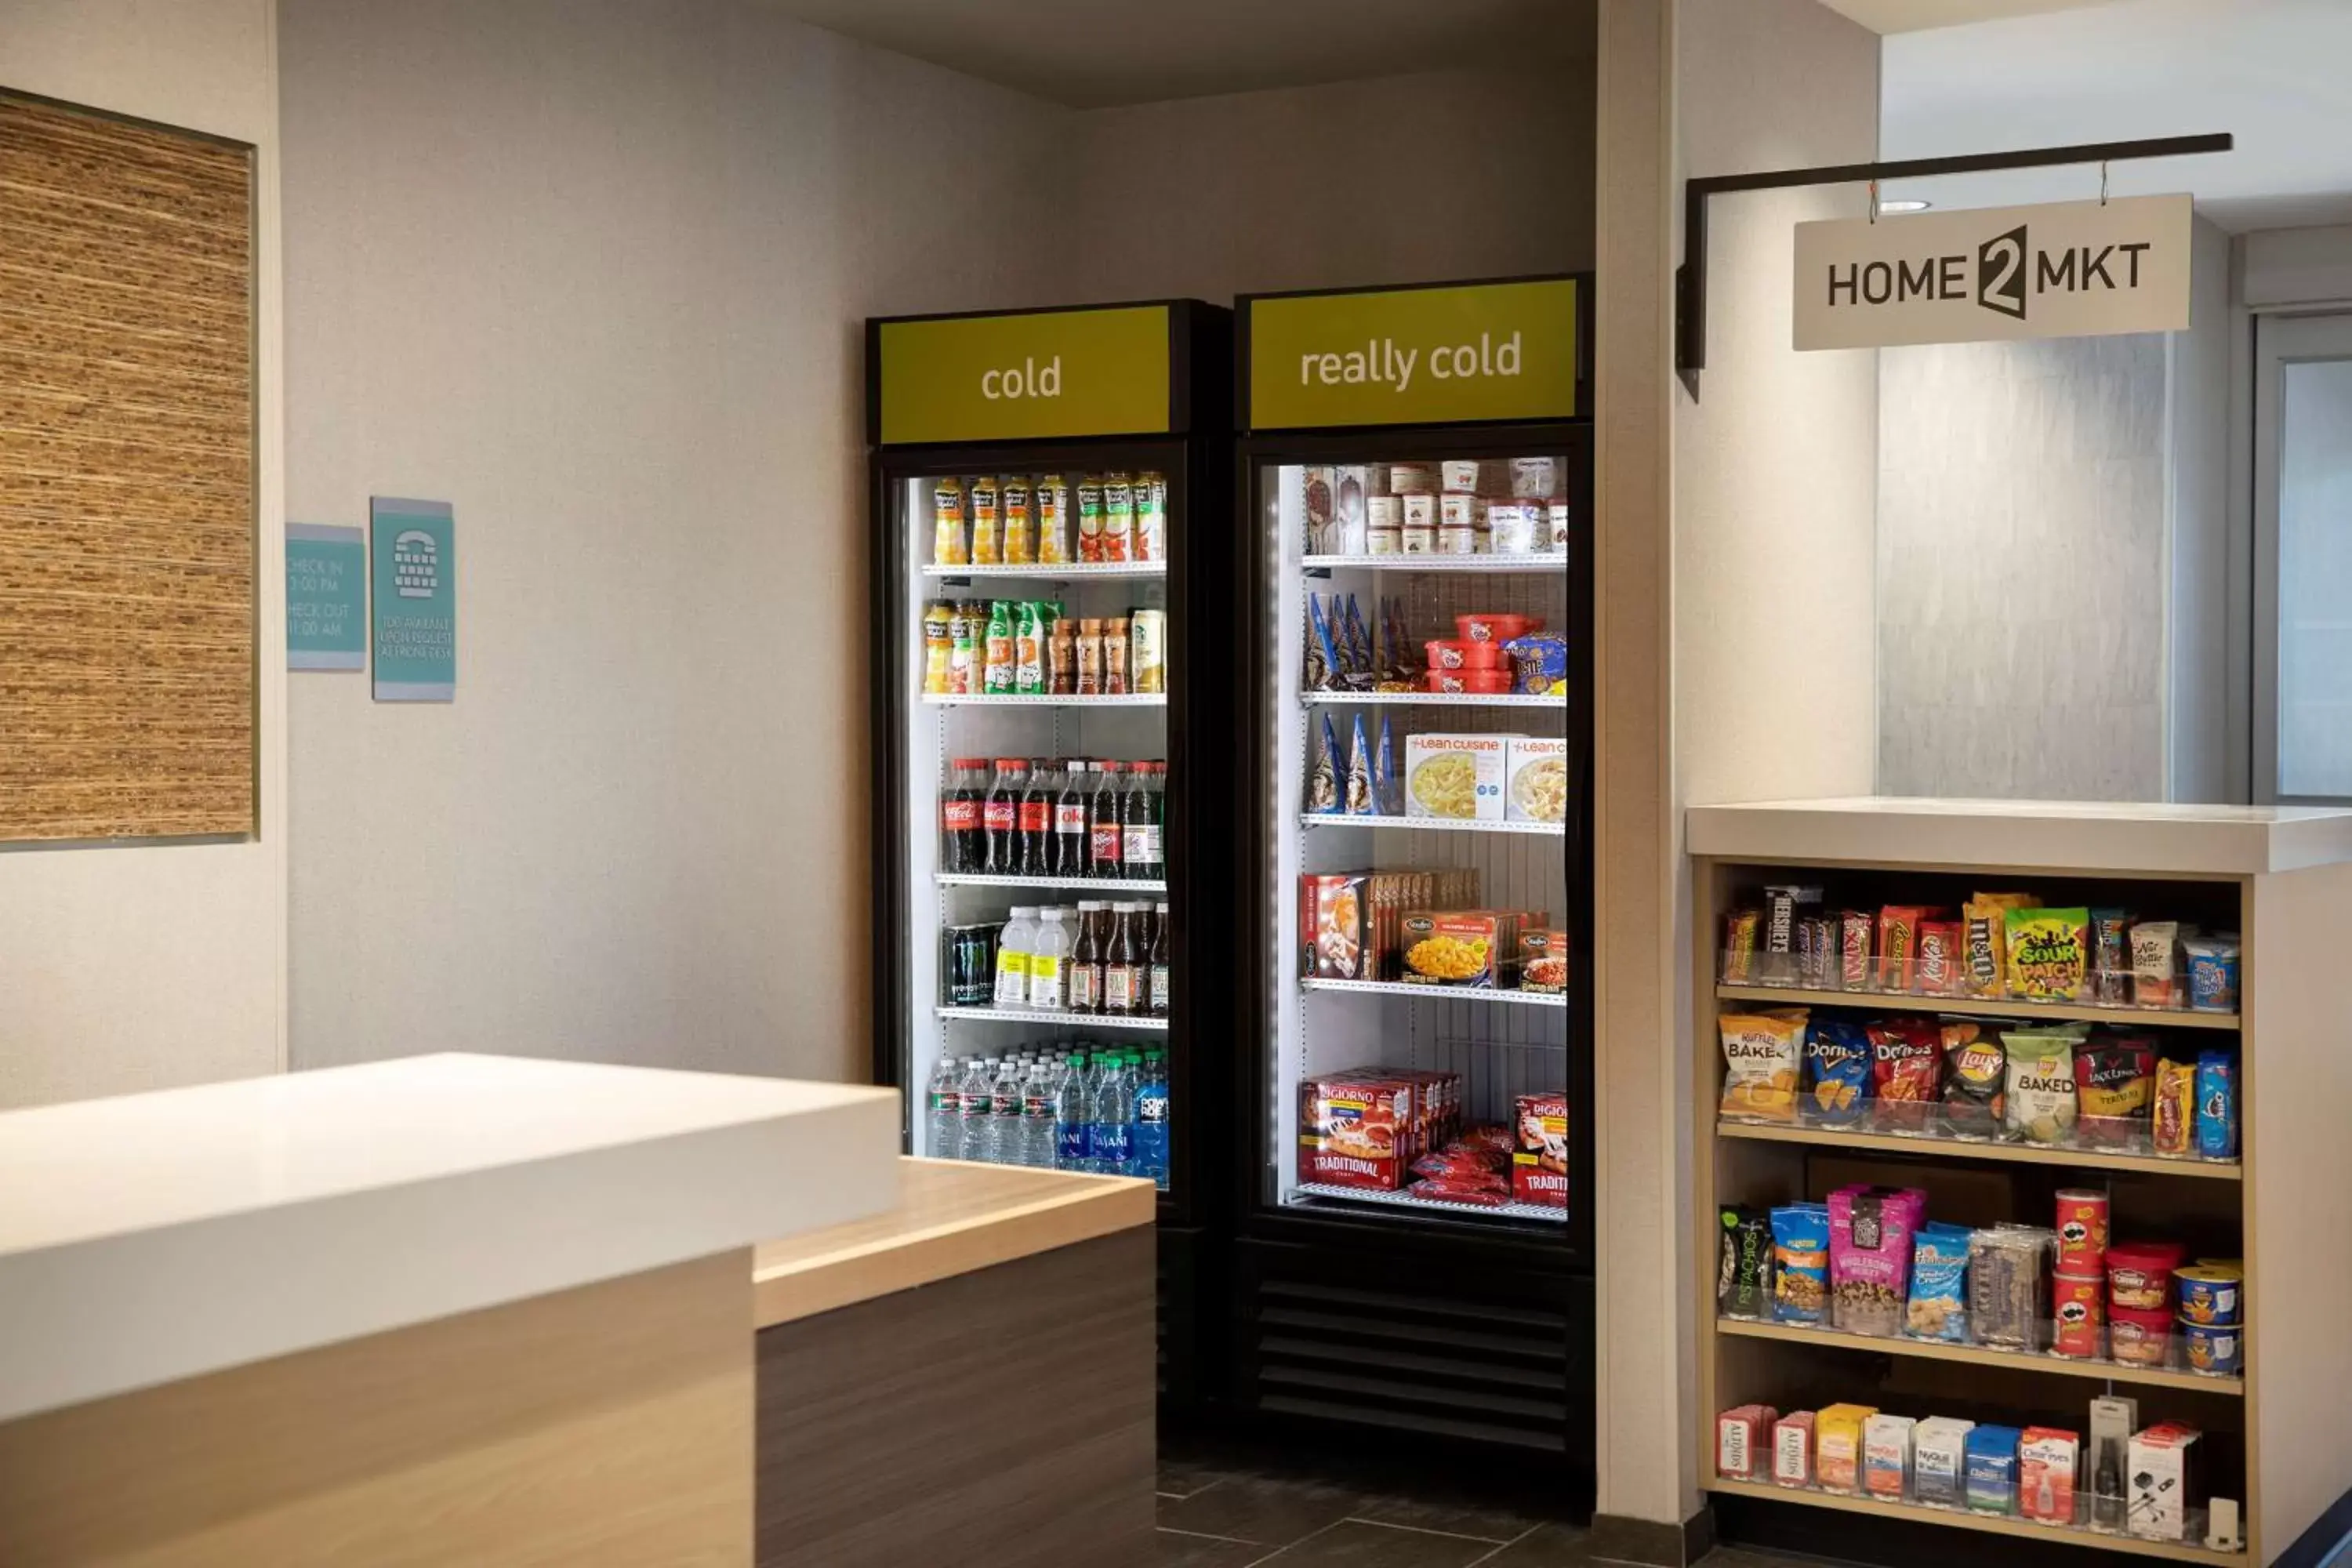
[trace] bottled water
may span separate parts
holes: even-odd
[[[1091,1101],[1083,1057],[1074,1054],[1068,1058],[1055,1093],[1055,1147],[1053,1163],[1056,1168],[1066,1171],[1087,1172],[1092,1170],[1090,1148]]]
[[[1010,919],[1000,933],[996,968],[994,1004],[997,1008],[1021,1008],[1029,1005],[1029,951],[1036,934],[1035,907],[1013,907]]]
[[[1134,1121],[1131,1139],[1133,1157],[1131,1175],[1150,1178],[1163,1192],[1169,1188],[1170,1148],[1170,1088],[1161,1051],[1146,1051],[1134,1098]]]
[[[1017,1066],[1009,1057],[993,1066],[982,1160],[1010,1165],[1019,1162],[1024,1084]]]
[[[1055,1164],[1056,1131],[1056,1102],[1052,1070],[1043,1062],[1032,1062],[1025,1068],[1018,1163],[1026,1167],[1050,1169]]]
[[[1095,1089],[1090,1134],[1090,1154],[1096,1170],[1106,1174],[1128,1175],[1132,1173],[1133,1085],[1122,1058],[1110,1058]]]
[[[965,1058],[959,1090],[961,1134],[958,1140],[958,1157],[971,1161],[988,1160],[986,1135],[991,1115],[992,1086],[989,1065],[978,1055]]]
[[[955,1159],[962,1158],[962,1136],[959,1065],[953,1058],[943,1055],[928,1082],[926,1095],[925,1152],[936,1158]]]

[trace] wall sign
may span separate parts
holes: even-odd
[[[2189,324],[2191,198],[2168,195],[1918,215],[1801,224],[1795,229],[1794,348],[1809,350],[2178,331]]]
[[[456,679],[453,512],[449,503],[378,497],[371,500],[371,595],[373,605],[373,697],[380,701],[452,701]]]
[[[355,527],[289,523],[286,528],[288,668],[291,670],[358,670],[365,668],[367,561],[364,531]]]
[[[878,379],[878,441],[885,445],[1167,433],[1171,427],[1171,310],[1164,304],[998,315],[898,320],[877,321],[871,373]]]
[[[1559,279],[1255,298],[1246,301],[1248,369],[1246,426],[1255,430],[1571,417],[1577,410],[1579,293],[1576,279]]]

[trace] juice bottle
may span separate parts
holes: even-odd
[[[1047,690],[1045,666],[1046,625],[1037,603],[1024,601],[1016,604],[1014,633],[1015,647],[1013,691],[1020,694],[1041,695]]]
[[[969,564],[968,522],[965,496],[961,480],[951,477],[938,480],[933,494],[935,532],[933,563],[940,565]]]
[[[1104,560],[1104,483],[1100,476],[1088,475],[1082,477],[1076,488],[1078,552],[1080,563],[1097,563]]]
[[[950,693],[950,668],[952,658],[954,606],[947,601],[936,601],[927,605],[923,618],[925,655],[924,692],[941,696]]]
[[[1106,563],[1122,563],[1136,559],[1133,545],[1135,513],[1132,484],[1125,473],[1111,473],[1104,477],[1100,559]]]
[[[1162,475],[1148,469],[1137,476],[1133,489],[1134,510],[1134,557],[1138,562],[1164,563],[1168,557],[1166,480]]]
[[[1012,694],[1016,676],[1013,601],[992,601],[986,623],[982,689],[986,694]]]
[[[1003,523],[1002,560],[1007,564],[1030,564],[1036,561],[1030,487],[1025,478],[1009,475],[1001,481],[1000,489]]]
[[[1000,500],[997,481],[992,477],[982,476],[972,480],[970,495],[971,521],[971,563],[976,565],[1003,564]]]
[[[1037,563],[1043,564],[1063,564],[1077,559],[1072,531],[1069,487],[1062,475],[1049,474],[1038,479],[1034,495]]]
[[[977,601],[961,601],[952,605],[950,619],[950,654],[946,692],[951,695],[971,695],[982,689],[986,611]]]

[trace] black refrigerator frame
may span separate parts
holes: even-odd
[[[1276,1026],[1269,1015],[1274,943],[1261,927],[1243,942],[1233,1027],[1242,1051],[1234,1077],[1235,1121],[1233,1404],[1253,1426],[1306,1441],[1409,1452],[1483,1477],[1511,1476],[1588,1510],[1593,1498],[1595,1451],[1593,868],[1594,688],[1593,435],[1590,415],[1591,275],[1580,275],[1577,418],[1244,432],[1236,440],[1234,515],[1241,533],[1233,592],[1248,617],[1243,707],[1251,716],[1228,808],[1239,826],[1232,877],[1253,910],[1279,818],[1268,808],[1276,773],[1259,703],[1278,668],[1263,609],[1274,586],[1259,475],[1276,466],[1419,461],[1556,452],[1566,455],[1572,528],[1567,557],[1570,688],[1566,722],[1577,805],[1562,844],[1573,953],[1567,1018],[1570,1215],[1557,1234],[1407,1209],[1280,1205],[1265,1190],[1270,1161],[1296,1153],[1269,1149]],[[1403,1362],[1424,1379],[1459,1355],[1457,1402],[1412,1390],[1406,1378],[1379,1375],[1396,1352],[1367,1329],[1375,1312],[1425,1330],[1428,1347]],[[1246,423],[1249,309],[1254,296],[1237,301],[1237,396]],[[1512,1368],[1523,1369],[1538,1396],[1508,1386]]]
[[[975,473],[1160,469],[1169,480],[1166,875],[1173,1004],[1166,1036],[1171,1099],[1170,1189],[1158,1195],[1160,1384],[1163,1410],[1194,1409],[1213,1379],[1219,1314],[1208,1294],[1222,1283],[1213,1240],[1227,1212],[1224,1172],[1232,1156],[1216,1115],[1231,1097],[1228,1053],[1200,1048],[1203,1037],[1213,1042],[1225,1014],[1216,995],[1219,922],[1202,916],[1225,905],[1231,827],[1200,803],[1219,765],[1213,714],[1237,678],[1240,652],[1208,619],[1230,580],[1232,455],[1230,311],[1198,300],[1174,300],[1056,308],[1079,310],[1165,304],[1171,323],[1169,430],[1165,433],[1013,441],[883,445],[880,440],[880,330],[886,321],[1040,313],[982,311],[871,319],[866,322],[869,521],[869,714],[874,762],[868,806],[872,885],[872,1081],[901,1090],[901,1147],[911,1148],[921,1084],[911,1081],[909,942],[927,938],[912,931],[907,895],[912,834],[937,834],[937,822],[908,820],[907,706],[917,701],[919,673],[907,659],[903,593],[919,563],[892,505],[893,485],[908,480]]]

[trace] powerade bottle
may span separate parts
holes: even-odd
[[[1146,1051],[1133,1102],[1132,1175],[1152,1179],[1161,1191],[1167,1190],[1170,1184],[1170,1135],[1171,1095],[1162,1052],[1156,1049]]]
[[[1090,1155],[1097,1170],[1105,1174],[1133,1175],[1133,1131],[1134,1100],[1132,1079],[1124,1058],[1111,1057],[1096,1089],[1090,1136]]]
[[[1089,1146],[1091,1107],[1083,1056],[1073,1054],[1066,1058],[1062,1076],[1055,1089],[1055,1167],[1063,1171],[1082,1172],[1091,1171]]]

